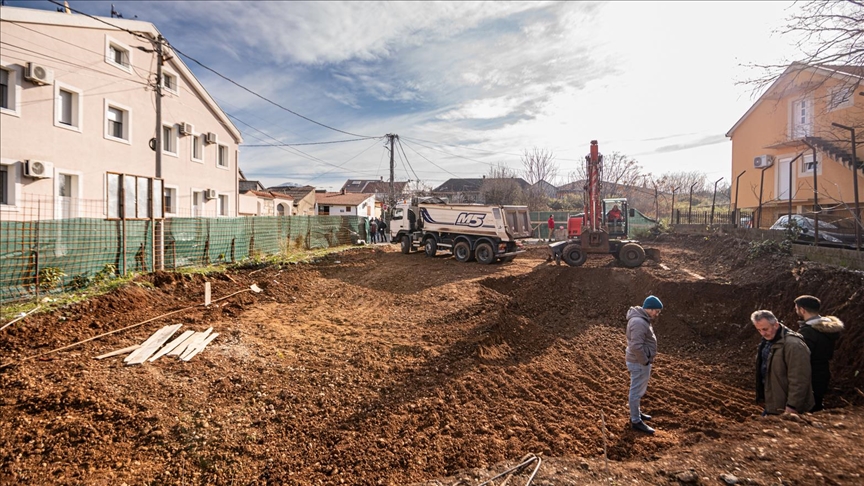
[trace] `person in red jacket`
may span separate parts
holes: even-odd
[[[548,242],[552,242],[555,227],[555,223],[553,215],[550,214],[547,224],[548,225],[549,235]]]

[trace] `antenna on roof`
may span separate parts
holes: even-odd
[[[114,4],[111,4],[111,18],[123,18],[122,14],[117,11],[116,10]]]

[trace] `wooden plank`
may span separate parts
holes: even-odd
[[[199,353],[219,335],[219,333],[213,333],[204,340],[200,345],[184,358],[180,358],[184,361],[189,361],[193,357]]]
[[[166,326],[156,332],[142,344],[140,348],[128,356],[123,361],[130,365],[142,363],[161,347],[183,324],[176,324],[174,325]]]
[[[189,343],[196,339],[198,332],[194,332],[190,335],[185,340],[180,343],[171,351],[166,355],[171,356],[178,356],[183,353],[186,349]]]
[[[95,357],[95,359],[99,360],[119,355],[126,354],[130,353],[140,347],[140,344],[134,344],[136,345],[129,346],[125,348],[120,349]]]
[[[188,354],[194,351],[195,348],[209,336],[213,329],[214,328],[210,327],[205,332],[196,333],[193,340],[188,345],[185,351],[180,355],[180,359],[182,359]]]
[[[148,361],[152,362],[165,355],[172,351],[189,337],[195,333],[194,331],[190,330],[186,330],[179,336],[161,348],[157,353],[150,357]]]

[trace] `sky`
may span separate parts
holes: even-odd
[[[566,183],[588,152],[590,140],[598,140],[601,153],[618,152],[637,159],[644,173],[703,171],[710,181],[731,177],[731,143],[724,135],[761,94],[746,82],[766,75],[756,65],[784,64],[796,58],[795,40],[779,34],[796,5],[782,1],[670,2],[316,2],[114,1],[114,8],[126,18],[152,22],[172,46],[255,93],[247,92],[187,59],[182,59],[243,133],[239,164],[247,179],[260,181],[267,187],[291,181],[337,191],[347,179],[389,179],[389,155],[382,138],[332,144],[274,148],[273,143],[313,143],[397,134],[402,145],[395,160],[395,180],[413,180],[433,189],[450,178],[479,178],[498,165],[522,171],[521,153],[536,147],[550,151],[556,159],[559,185]],[[70,7],[92,15],[110,17],[110,2],[69,1]],[[6,1],[7,5],[54,10],[56,6],[46,1]],[[260,96],[342,133],[313,123],[263,100]]]

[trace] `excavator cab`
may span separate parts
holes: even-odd
[[[604,224],[610,239],[626,239],[628,234],[629,218],[628,219],[629,212],[626,198],[611,198],[602,200],[604,219]]]

